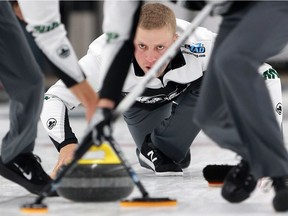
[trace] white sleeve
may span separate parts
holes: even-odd
[[[66,86],[62,81],[63,80],[58,80],[55,84],[50,87],[45,94],[45,98],[50,97],[56,97],[60,99],[65,105],[69,110],[71,110],[78,106],[80,103],[80,102],[74,95]],[[47,100],[44,100],[44,104],[45,102]]]
[[[69,142],[66,140],[72,137],[67,135],[67,123],[69,126],[69,118],[65,122],[66,109],[71,110],[78,106],[80,102],[64,84],[60,79],[53,85],[49,88],[45,95],[42,112],[40,117],[43,125],[46,131],[51,138],[60,144],[64,142]],[[101,64],[101,56],[98,52],[98,45],[96,40],[95,42],[95,46],[91,46],[87,54],[79,61],[79,65],[82,67],[84,72],[87,77],[87,80],[96,92],[99,90],[100,81],[99,77],[99,73]],[[71,131],[70,125],[68,131]]]
[[[42,123],[44,128],[49,136],[53,139],[54,145],[56,141],[59,144],[55,145],[58,150],[61,143],[65,142],[68,136],[66,135],[67,131],[66,129],[69,124],[69,118],[65,120],[67,113],[67,109],[71,110],[80,104],[78,100],[72,93],[64,84],[60,79],[58,82],[49,88],[47,92],[45,93],[42,111],[40,117]],[[72,129],[68,126],[69,134]]]
[[[100,88],[101,81],[99,77],[99,75],[101,64],[101,55],[97,56],[92,53],[93,52],[87,52],[89,53],[79,60],[79,64],[83,70],[87,78],[87,80],[94,90],[96,92],[98,92]],[[64,84],[62,80],[58,80],[55,84],[50,87],[45,94],[45,96],[52,97],[56,97],[60,99],[65,105],[69,110],[71,110],[78,106],[80,102],[74,95]]]
[[[276,70],[271,67],[271,66],[267,64],[263,64],[259,69],[258,72],[262,75],[265,80],[266,85],[268,89],[272,103],[275,113],[277,120],[279,124],[280,128],[282,128],[283,115],[282,100],[282,92],[281,81],[279,77],[279,75]]]
[[[57,73],[58,77],[60,77],[67,86],[70,87],[84,80],[85,78],[78,64],[78,60],[75,53],[73,48],[70,43],[66,35],[66,31],[63,24],[60,21],[59,1],[57,0],[41,1],[37,0],[18,0],[18,2],[24,18],[27,23],[27,30],[31,32],[35,38],[35,42],[47,57],[59,70]]]
[[[65,116],[66,108],[64,103],[58,98],[54,96],[45,96],[45,99],[43,105],[42,112],[40,116],[40,118],[44,128],[50,137],[56,141],[56,142],[61,143],[65,141]]]
[[[105,1],[103,8],[104,18],[102,27],[104,34],[105,38],[105,42],[103,51],[103,59],[102,66],[101,79],[104,80],[111,66],[119,52],[123,48],[123,44],[130,39],[133,26],[133,22],[135,19],[135,14],[140,5],[140,1]]]

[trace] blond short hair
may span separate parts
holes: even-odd
[[[148,30],[161,28],[166,26],[166,27],[170,28],[173,32],[176,32],[176,18],[174,12],[168,7],[160,3],[147,3],[142,6],[142,7],[138,26],[141,28],[146,29]]]

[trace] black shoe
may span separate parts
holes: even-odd
[[[288,211],[288,176],[284,176],[286,177],[272,178],[275,192],[275,196],[273,199],[273,205],[275,210],[279,212]]]
[[[190,149],[187,153],[185,158],[179,163],[178,163],[182,169],[185,169],[189,167],[191,160],[191,156]],[[139,156],[140,152],[138,148],[136,148],[136,154],[138,158],[140,165],[145,168],[153,170],[151,169],[152,168],[145,163],[141,161],[143,160],[140,160]]]
[[[214,164],[212,165],[208,165],[205,167],[204,167],[202,171],[204,179],[207,181],[209,186],[216,187],[221,186],[222,188],[225,179],[228,174],[231,170],[231,169],[235,167],[236,166],[223,164],[217,165],[219,164]]]
[[[34,194],[40,195],[45,186],[52,180],[46,173],[43,169],[39,162],[41,162],[39,157],[31,153],[24,153],[26,154],[21,154],[5,165],[0,156],[0,175],[22,186],[30,192]],[[48,196],[57,196],[57,193],[53,193]]]
[[[182,169],[185,169],[189,167],[191,160],[191,155],[190,150],[189,150],[186,155],[186,156],[179,164]],[[141,166],[142,167],[153,170],[154,171],[152,168],[142,161],[139,157],[140,152],[138,148],[136,148],[136,154],[138,158],[139,162]]]
[[[154,171],[156,175],[166,176],[179,175],[183,175],[183,172],[180,166],[170,159],[163,154],[160,150],[155,147],[151,141],[150,136],[147,136],[143,144],[140,152],[139,159],[145,164],[144,167],[148,167]]]
[[[242,160],[239,164],[232,168],[225,178],[224,183],[222,189],[222,195],[226,200],[230,202],[235,203],[243,201],[248,198],[253,190],[255,189],[257,182],[250,172],[249,164],[246,161]]]

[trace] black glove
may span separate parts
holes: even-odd
[[[112,109],[104,108],[97,108],[97,109],[90,122],[90,127],[92,131],[92,139],[95,145],[99,146],[100,145],[101,145],[104,140],[106,140],[107,137],[111,137],[112,133],[111,123],[113,119]]]

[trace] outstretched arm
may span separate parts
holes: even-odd
[[[279,126],[282,130],[283,113],[282,106],[282,90],[281,81],[278,72],[269,65],[265,63],[266,64],[261,65],[258,71],[263,77],[265,79],[265,83],[268,89],[269,93],[277,120],[279,124]]]
[[[51,175],[53,179],[55,177],[57,172],[62,165],[69,163],[73,156],[75,150],[78,146],[78,140],[71,127],[68,112],[78,106],[81,102],[76,96],[72,94],[62,80],[60,80],[49,88],[45,95],[41,116],[41,120],[44,127],[50,138],[59,152],[58,160],[54,169]],[[91,44],[88,53],[84,57],[80,59],[79,64],[85,73],[87,80],[93,88],[93,91],[98,92],[100,87],[100,73],[101,58],[100,56],[101,50],[99,46],[102,44],[102,39],[98,38]]]
[[[68,110],[73,109],[78,106],[80,102],[77,99],[67,88],[62,81],[58,81],[55,85],[51,86],[51,87],[45,95],[42,112],[40,117],[44,128],[55,146],[59,153],[58,160],[51,174],[51,178],[55,178],[58,171],[61,166],[69,163],[73,157],[74,152],[78,145],[78,141],[70,125],[70,122],[68,114]]]

